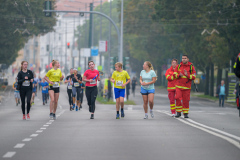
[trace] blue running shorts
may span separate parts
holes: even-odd
[[[125,89],[122,89],[114,88],[115,99],[119,98],[120,97],[124,97],[125,95]]]
[[[155,94],[153,93],[155,93],[155,89],[147,90],[141,87],[141,92],[139,92],[143,95],[147,95],[151,93]]]

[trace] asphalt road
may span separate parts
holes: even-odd
[[[26,121],[22,121],[22,115],[20,106],[15,106],[13,91],[8,89],[4,94],[3,101],[0,105],[0,159],[27,160],[73,160],[77,159],[86,160],[106,160],[110,159],[123,160],[147,160],[145,159],[158,160],[160,159],[167,160],[177,159],[182,160],[200,160],[204,159],[211,160],[240,160],[240,120],[237,109],[227,105],[223,108],[218,107],[218,104],[210,101],[192,97],[190,104],[190,119],[181,118],[177,119],[170,116],[170,109],[166,91],[158,90],[155,95],[155,100],[154,111],[155,117],[144,120],[144,114],[142,106],[142,100],[138,87],[135,97],[130,96],[138,105],[133,105],[125,106],[125,110],[126,118],[118,120],[115,119],[116,112],[114,105],[107,105],[97,104],[95,119],[91,121],[86,102],[86,97],[85,97],[82,111],[69,111],[69,108],[67,99],[66,86],[61,86],[60,98],[57,113],[57,120],[49,120],[49,105],[42,106],[40,91],[30,112],[31,119]]]

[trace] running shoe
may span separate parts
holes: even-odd
[[[91,114],[91,115],[90,119],[94,119],[94,114]]]
[[[76,106],[76,111],[78,111],[78,106]]]
[[[175,117],[175,114],[172,114],[172,117]]]
[[[49,119],[53,119],[53,113],[50,113],[49,117],[51,118]]]
[[[154,116],[153,111],[150,111],[151,117],[154,118]]]
[[[29,112],[27,115],[27,118],[29,121],[30,117]]]
[[[82,105],[80,105],[81,110],[82,109]]]
[[[148,119],[148,115],[145,115],[144,119]]]
[[[75,107],[75,104],[73,104],[72,109],[73,111]]]
[[[56,120],[56,116],[57,115],[53,114],[53,120]]]
[[[45,103],[42,104],[45,105]]]
[[[23,116],[23,120],[26,120],[26,116],[24,114]]]
[[[116,119],[120,119],[120,115],[118,113],[116,116]]]
[[[70,111],[72,111],[72,107],[70,105]]]
[[[124,118],[125,114],[124,115],[124,110],[121,110],[121,118]]]
[[[79,107],[79,111],[81,108],[82,107]]]
[[[16,103],[16,106],[18,106],[18,103]]]

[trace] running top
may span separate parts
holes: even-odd
[[[13,85],[13,86],[15,89],[14,93],[15,92],[20,92],[17,90],[18,82],[15,82]]]
[[[123,89],[125,89],[125,87],[121,87],[123,86],[121,85],[126,83],[126,79],[130,79],[130,77],[127,71],[123,70],[121,71],[123,72],[115,71],[113,72],[112,77],[115,81],[114,86],[114,88]]]
[[[142,76],[142,81],[147,83],[152,81],[152,78],[157,76],[156,75],[156,74],[154,70],[150,70],[148,73],[144,70],[142,70],[140,74],[141,78]],[[147,85],[143,86],[141,85],[142,88],[147,90],[151,90],[154,89],[154,84],[149,84],[151,85]]]
[[[34,80],[33,83],[33,92],[36,92],[37,88],[37,84],[36,86],[37,82],[37,81]]]
[[[42,93],[48,93],[48,87],[45,86],[49,86],[48,82],[41,82],[40,84],[42,87]]]
[[[93,70],[93,71],[89,69],[85,71],[84,76],[86,76],[87,79],[94,79],[92,78],[96,77],[93,81],[92,83],[91,81],[91,83],[87,81],[85,85],[86,86],[97,86],[97,79],[99,75],[99,71],[97,70]]]
[[[68,89],[72,89],[72,86],[69,81],[67,87]],[[66,78],[66,80],[69,80],[70,79],[72,75],[68,75]]]
[[[32,89],[32,82],[29,81],[32,81],[30,80],[34,78],[33,73],[31,70],[27,70],[27,72],[20,71],[20,73],[19,71],[17,78],[18,76],[18,85],[20,85],[20,88],[23,89]],[[25,77],[28,77],[28,79],[25,79]]]
[[[55,84],[51,85],[53,84],[49,84],[49,86],[57,85],[59,86],[60,84],[59,83],[61,76],[62,78],[62,73],[60,69],[55,70],[53,69],[52,69],[48,71],[46,75],[49,79],[51,81]],[[56,87],[58,86],[54,86]]]
[[[80,86],[80,84],[75,78],[73,73],[71,76],[71,78],[73,82],[73,83],[72,87],[79,88]],[[82,78],[80,74],[77,74],[76,76],[78,80],[82,81]]]

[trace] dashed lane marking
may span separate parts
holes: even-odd
[[[5,158],[11,158],[17,153],[15,152],[8,152],[2,157]]]
[[[20,143],[18,144],[17,144],[13,147],[16,148],[21,148],[26,145],[24,143]]]
[[[30,135],[30,137],[37,137],[39,135],[37,134],[34,134]]]
[[[25,142],[30,141],[33,139],[31,138],[24,138],[26,139],[21,140]]]
[[[35,132],[39,133],[43,132],[43,130],[38,130]]]
[[[40,128],[41,130],[45,130],[47,128]]]

